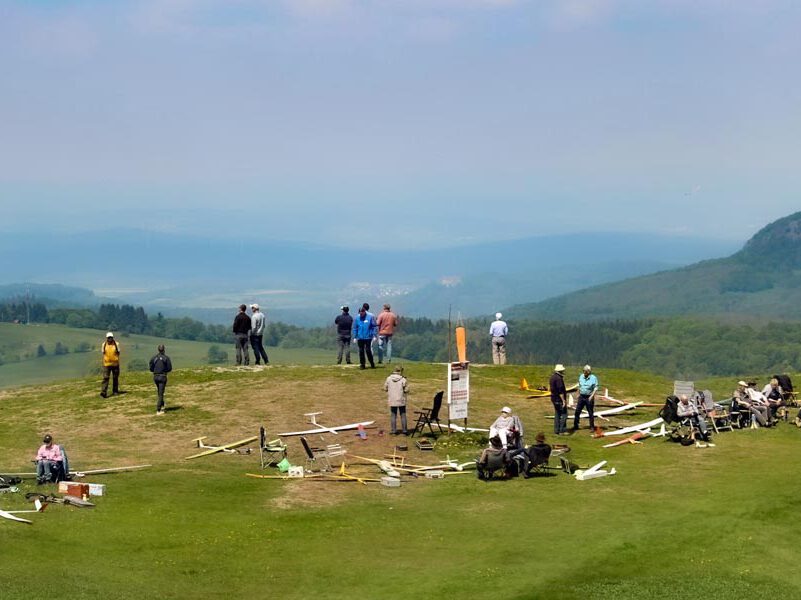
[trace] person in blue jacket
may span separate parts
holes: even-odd
[[[363,306],[359,311],[358,317],[353,321],[352,336],[358,345],[360,365],[360,369],[366,369],[365,355],[369,361],[371,369],[375,367],[372,349],[373,338],[377,336],[377,324],[374,316]]]

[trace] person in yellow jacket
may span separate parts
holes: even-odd
[[[100,395],[103,399],[107,397],[109,379],[113,376],[112,393],[116,394],[120,393],[119,387],[120,359],[120,349],[119,345],[115,340],[112,332],[107,332],[106,339],[102,346],[102,364],[103,378]]]

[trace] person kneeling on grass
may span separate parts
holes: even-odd
[[[39,449],[36,456],[37,476],[37,484],[39,485],[56,481],[67,478],[66,457],[59,445],[53,443],[52,435],[46,434],[43,439],[43,444]]]
[[[481,456],[477,461],[477,475],[480,480],[487,480],[491,479],[494,472],[501,470],[504,472],[504,477],[506,477],[508,468],[511,462],[511,459],[499,436],[495,436],[490,439],[490,447],[483,450]]]

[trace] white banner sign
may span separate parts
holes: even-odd
[[[450,363],[448,366],[448,387],[447,394],[449,409],[449,420],[468,419],[469,387],[469,363]]]

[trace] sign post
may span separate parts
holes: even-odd
[[[459,419],[464,421],[464,426],[467,426],[469,395],[469,362],[459,363],[448,363],[448,381],[447,394],[449,414],[448,418],[449,426],[452,421]]]

